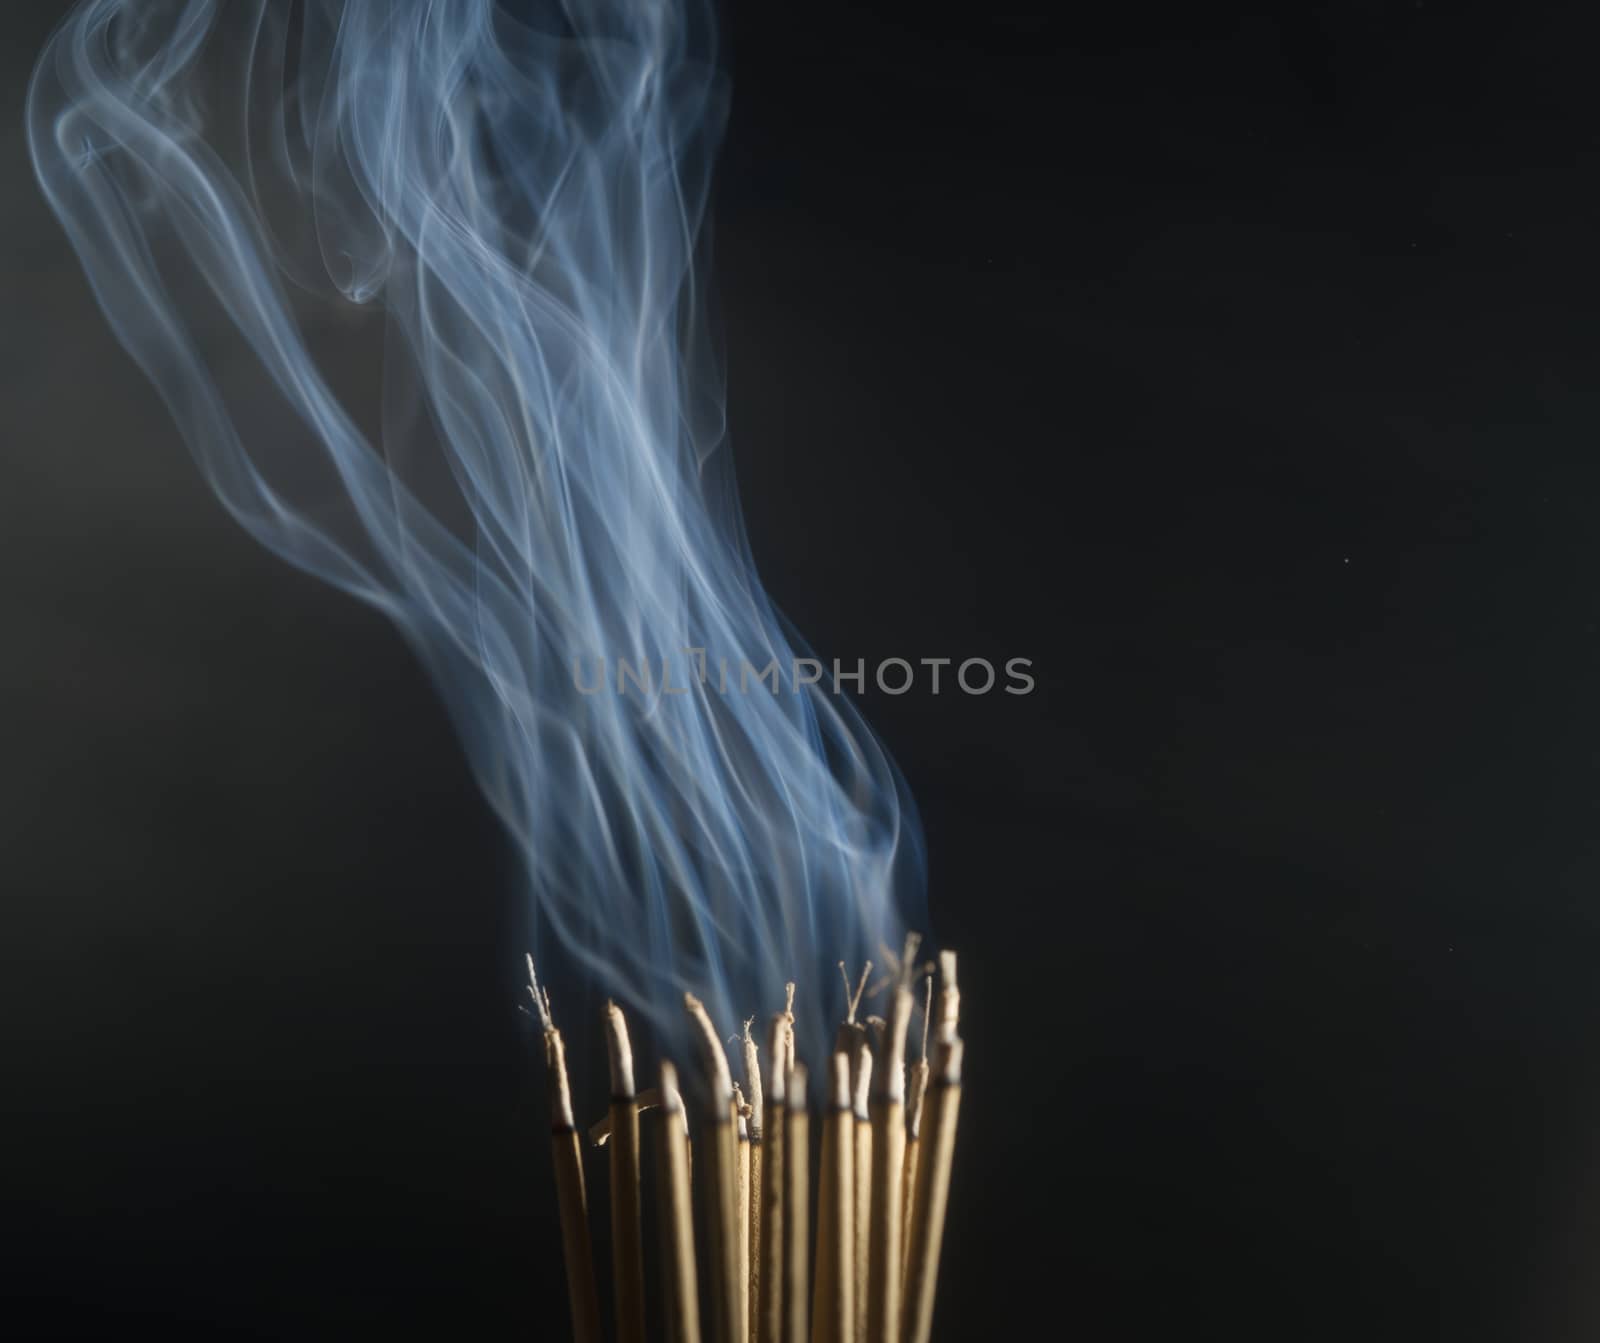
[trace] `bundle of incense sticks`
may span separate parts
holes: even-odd
[[[930,1340],[960,1101],[962,1049],[955,955],[941,953],[935,1002],[933,966],[916,966],[916,938],[890,963],[885,1016],[858,1020],[872,966],[870,961],[853,988],[846,974],[843,1019],[830,1056],[817,1062],[822,1108],[814,1186],[807,1064],[796,1057],[792,985],[765,1033],[765,1055],[748,1019],[740,1036],[724,1035],[699,999],[685,995],[704,1105],[686,1103],[674,1062],[662,1061],[658,1089],[637,1090],[627,1021],[616,1004],[607,1004],[605,1022],[611,1092],[607,1114],[589,1130],[594,1147],[606,1147],[611,1232],[612,1336],[621,1343],[663,1335],[678,1343],[699,1343],[703,1331],[715,1343],[926,1343]],[[543,1031],[552,1107],[552,1144],[573,1338],[579,1343],[599,1343],[605,1336],[591,1233],[583,1146],[574,1119],[563,1041],[529,959],[530,990]],[[647,1187],[658,1210],[658,1301],[646,1291],[650,1244],[642,1223]],[[921,1007],[920,1057],[908,1067],[905,1055],[912,1018]],[[735,1082],[724,1040],[739,1040],[742,1082]]]

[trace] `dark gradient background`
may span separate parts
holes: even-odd
[[[728,17],[736,97],[715,222],[733,437],[753,542],[771,590],[825,656],[1032,656],[1040,684],[1031,698],[868,694],[864,708],[905,768],[928,824],[935,933],[963,953],[969,1079],[937,1332],[940,1338],[1579,1341],[1600,1332],[1600,709],[1600,453],[1600,99],[1580,7],[1463,13],[1427,3],[1295,6],[1292,20],[1204,6],[1067,7],[1066,18],[738,4]],[[23,1338],[553,1338],[565,1335],[537,1052],[515,1004],[522,919],[513,866],[421,674],[382,620],[260,552],[214,505],[154,398],[110,336],[32,182],[17,129],[26,71],[59,6],[4,9],[4,303],[0,310],[0,1113],[0,1329]]]

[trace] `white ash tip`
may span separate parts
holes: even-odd
[[[853,1086],[852,1107],[857,1119],[866,1120],[870,1117],[869,1101],[874,1062],[874,1057],[869,1043],[863,1035],[857,1045],[853,1060]]]
[[[964,1043],[958,1036],[953,1039],[941,1042],[936,1055],[935,1070],[938,1081],[945,1086],[960,1086],[964,1048]]]
[[[795,1062],[790,1071],[785,1099],[787,1109],[791,1112],[804,1112],[806,1108],[808,1077],[808,1073],[805,1063]]]
[[[668,1060],[662,1060],[660,1070],[660,1104],[665,1115],[681,1114],[683,1110],[683,1103],[678,1084],[677,1070],[674,1064]]]
[[[852,1110],[853,1100],[851,1081],[851,1064],[849,1054],[842,1050],[834,1052],[830,1059],[829,1080],[829,1105],[835,1110],[848,1113]]]
[[[767,1071],[765,1075],[765,1097],[772,1105],[781,1106],[785,1103],[788,1067],[787,1062],[787,1048],[788,1022],[784,1013],[778,1013],[773,1016],[769,1032],[769,1046]]]
[[[554,1029],[551,1015],[549,993],[539,983],[533,958],[531,953],[526,953],[526,962],[529,982],[528,991],[535,1005],[535,1009],[542,1029],[548,1033]]]
[[[559,1032],[552,1029],[546,1032],[546,1047],[547,1069],[551,1084],[552,1126],[562,1129],[572,1129],[576,1127],[565,1059],[563,1040]]]
[[[758,1048],[751,1031],[754,1016],[743,1022],[743,1067],[745,1083],[748,1088],[749,1120],[749,1131],[752,1139],[759,1139],[763,1131],[764,1098]]]
[[[875,1088],[877,1096],[890,1103],[903,1103],[905,1092],[905,1052],[913,1001],[908,981],[902,978],[896,985],[891,1001],[889,1018],[884,1030],[881,1047],[882,1063],[876,1070]]]
[[[625,1016],[614,1001],[608,1001],[606,1008],[606,1038],[612,1095],[619,1099],[633,1099],[635,1092],[634,1064]]]
[[[685,993],[685,1005],[691,1021],[696,1026],[709,1075],[713,1103],[720,1111],[730,1103],[733,1095],[731,1071],[723,1044],[702,1002],[690,993]]]
[[[939,1019],[935,1038],[944,1043],[955,1038],[959,1026],[960,994],[956,970],[956,952],[944,951],[939,956],[941,986],[939,1000]]]

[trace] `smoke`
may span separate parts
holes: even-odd
[[[35,171],[119,340],[158,389],[199,466],[231,514],[275,553],[386,613],[430,670],[478,779],[523,857],[540,955],[564,955],[677,1038],[684,988],[706,997],[720,1027],[779,1006],[785,979],[833,988],[833,962],[872,954],[920,912],[923,854],[916,820],[897,770],[845,699],[788,681],[735,694],[683,670],[719,661],[788,667],[808,653],[762,592],[741,525],[703,303],[701,226],[726,104],[710,7],[699,0],[616,0],[515,6],[482,1],[84,0],[54,35],[34,72],[26,118]],[[645,694],[581,694],[574,662],[679,659]],[[342,401],[330,371],[369,344],[382,358],[369,396]],[[803,1041],[818,1049],[835,1002],[801,996]]]

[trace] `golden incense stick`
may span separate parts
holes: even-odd
[[[617,1343],[644,1343],[645,1315],[640,1200],[640,1151],[639,1108],[637,1100],[631,1047],[624,1015],[613,1001],[606,1008],[606,1032],[611,1091],[610,1114],[610,1197]]]
[[[807,1070],[803,1064],[793,1061],[786,1083],[786,1111],[784,1125],[784,1273],[783,1296],[784,1310],[783,1343],[807,1343],[809,1228],[809,1120],[807,1108]]]
[[[957,1037],[939,1043],[927,1105],[925,1147],[919,1163],[915,1220],[909,1232],[910,1246],[905,1294],[903,1343],[927,1343],[930,1339],[961,1092],[962,1041]]]
[[[868,1290],[867,1286],[871,1164],[871,1125],[867,1107],[872,1059],[867,1028],[856,1019],[874,963],[867,960],[853,989],[844,961],[838,962],[846,996],[846,1016],[836,1038],[836,1049],[849,1051],[851,1096],[853,1113],[848,1138],[852,1146],[852,1221],[853,1243],[850,1254],[853,1279],[851,1289],[854,1316],[845,1336],[849,1343],[864,1343],[867,1329]]]
[[[763,1145],[760,1265],[758,1272],[759,1301],[756,1343],[782,1343],[783,1328],[784,1222],[784,1169],[786,1126],[787,1058],[785,1014],[779,1013],[772,1019],[765,1084],[765,1131]]]
[[[853,1172],[854,1138],[849,1055],[840,1049],[830,1059],[827,1105],[823,1126],[811,1339],[813,1343],[851,1343],[854,1331],[854,1203]]]
[[[856,1343],[866,1343],[868,1328],[871,1188],[872,1168],[872,1125],[869,1107],[869,1096],[874,1063],[869,1038],[864,1030],[858,1037],[852,1060],[852,1124],[855,1150],[853,1164],[854,1203],[853,1226],[854,1319],[852,1336]]]
[[[957,978],[957,954],[953,951],[942,951],[939,957],[940,990],[938,1020],[935,1037],[937,1042],[944,1043],[952,1041],[956,1038],[959,1025],[960,993]]]
[[[914,1213],[916,1175],[919,1153],[922,1106],[929,1076],[928,1042],[932,1003],[932,978],[929,974],[924,980],[923,1016],[919,1059],[909,1070],[906,1107],[906,1143],[903,1167],[902,1226],[909,1229]],[[905,1233],[903,1252],[909,1254],[909,1234]]]
[[[917,944],[915,936],[907,938],[904,955],[897,970],[880,1060],[875,1065],[870,1111],[873,1129],[871,1210],[870,1214],[868,1343],[898,1343],[903,1262],[901,1250],[902,1183],[905,1137],[903,1110],[905,1081],[904,1052],[912,1001],[908,980]]]
[[[662,1185],[661,1212],[663,1280],[665,1284],[669,1319],[669,1335],[673,1343],[699,1343],[700,1331],[697,1274],[694,1245],[692,1204],[687,1156],[686,1117],[674,1067],[669,1061],[661,1062],[661,1114],[657,1127],[660,1140]]]
[[[742,1343],[747,1343],[750,1327],[750,1230],[749,1225],[750,1205],[751,1153],[748,1125],[749,1109],[738,1083],[734,1083],[734,1107],[737,1138],[737,1189],[735,1210],[736,1230],[735,1244],[737,1264],[736,1288],[739,1301],[738,1335]]]
[[[553,1025],[548,992],[540,988],[531,955],[527,958],[529,987],[544,1034],[547,1072],[551,1088],[552,1153],[573,1331],[574,1343],[601,1343],[599,1305],[590,1240],[580,1137],[574,1119],[562,1037]]]
[[[709,1253],[713,1336],[720,1343],[741,1343],[745,1326],[738,1245],[738,1153],[734,1121],[732,1080],[725,1049],[702,1003],[691,994],[685,994],[685,1005],[703,1056],[710,1096],[705,1138],[708,1202]]]
[[[749,1142],[748,1219],[748,1338],[755,1341],[759,1336],[759,1287],[761,1260],[763,1139],[763,1092],[757,1046],[751,1032],[754,1017],[745,1021],[743,1029],[743,1059],[748,1108],[747,1127]]]

